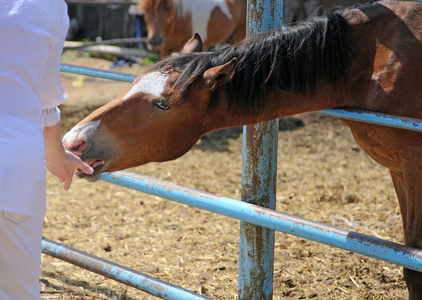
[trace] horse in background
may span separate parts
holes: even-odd
[[[236,43],[242,41],[246,35],[246,13],[247,0],[207,0],[203,1],[193,0],[139,0],[138,5],[145,13],[145,20],[147,24],[148,35],[149,41],[147,45],[150,50],[159,50],[162,58],[168,56],[171,52],[181,50],[186,41],[192,37],[194,33],[198,33],[202,38],[205,47],[208,48],[221,43]]]
[[[246,37],[246,22],[247,0],[207,0],[203,1],[193,0],[138,0],[138,7],[143,11],[147,27],[149,41],[147,45],[148,49],[154,51],[160,51],[161,57],[165,57],[174,51],[180,51],[185,43],[197,32],[201,37],[206,49],[221,43],[239,43]],[[336,7],[344,7],[368,2],[364,0],[293,0],[284,2],[283,17],[288,25],[313,16],[320,16]]]
[[[225,45],[211,52],[202,52],[202,42],[197,34],[186,44],[180,56],[171,56],[152,66],[137,78],[133,84],[112,101],[92,113],[65,135],[63,142],[66,149],[79,156],[94,168],[94,174],[90,175],[79,172],[78,176],[93,181],[98,179],[101,173],[115,171],[155,161],[160,162],[178,158],[190,150],[201,136],[213,130],[267,121],[301,113],[339,107],[349,107],[414,118],[422,119],[422,3],[398,1],[385,1],[354,8],[346,9],[307,21],[282,31],[275,30],[255,35],[238,45]],[[349,120],[342,120],[351,130],[356,141],[367,154],[380,164],[389,169],[398,198],[403,224],[406,245],[422,250],[422,133]],[[422,299],[422,273],[404,268],[404,276],[411,300]]]

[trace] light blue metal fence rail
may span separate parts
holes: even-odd
[[[242,175],[242,201],[218,196],[137,174],[127,172],[105,173],[100,178],[105,181],[241,220],[241,231],[239,255],[239,299],[272,299],[273,283],[273,274],[274,230],[287,233],[399,265],[422,272],[422,250],[409,247],[361,234],[275,211],[275,189],[278,127],[276,121],[252,126],[245,126]],[[152,277],[44,238],[42,246],[43,252],[165,299],[210,299]],[[331,109],[318,112],[341,118],[412,130],[422,131],[422,120],[352,109]],[[282,0],[250,0],[248,4],[249,28],[248,34],[253,34],[275,27],[281,26]],[[135,75],[62,64],[61,71],[128,82],[135,80]]]

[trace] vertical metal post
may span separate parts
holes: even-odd
[[[242,201],[273,209],[275,208],[278,130],[278,120],[244,127],[242,170],[242,192],[241,197]],[[239,299],[254,299],[259,300],[272,299],[273,293],[274,239],[274,231],[242,221],[240,233],[239,266]],[[248,36],[271,29],[282,27],[283,0],[248,0]]]

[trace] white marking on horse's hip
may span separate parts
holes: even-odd
[[[212,12],[218,6],[224,14],[226,14],[229,19],[232,19],[229,9],[225,0],[177,0],[178,4],[182,7],[182,13],[184,18],[188,13],[191,14],[192,28],[193,33],[198,33],[201,37],[203,41],[206,41],[208,30],[207,32],[209,20]]]
[[[168,74],[159,72],[160,71],[155,71],[144,76],[136,83],[132,87],[128,93],[123,97],[123,100],[127,100],[129,98],[133,95],[140,92],[152,94],[155,96],[160,97],[163,93],[166,82],[169,76]]]
[[[94,133],[100,124],[102,122],[98,120],[99,121],[95,121],[89,122],[73,128],[68,132],[67,132],[63,138],[63,143],[66,149],[67,149],[69,145],[73,144],[78,141],[81,140],[87,141]]]

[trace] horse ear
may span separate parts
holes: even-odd
[[[217,87],[230,81],[234,74],[237,64],[237,58],[233,58],[232,60],[227,63],[223,65],[211,68],[204,72],[203,78],[204,78],[206,86],[210,88],[211,90]]]
[[[199,34],[195,33],[193,37],[185,44],[181,52],[183,54],[191,53],[196,52],[202,52],[203,45],[201,37],[200,38]]]

